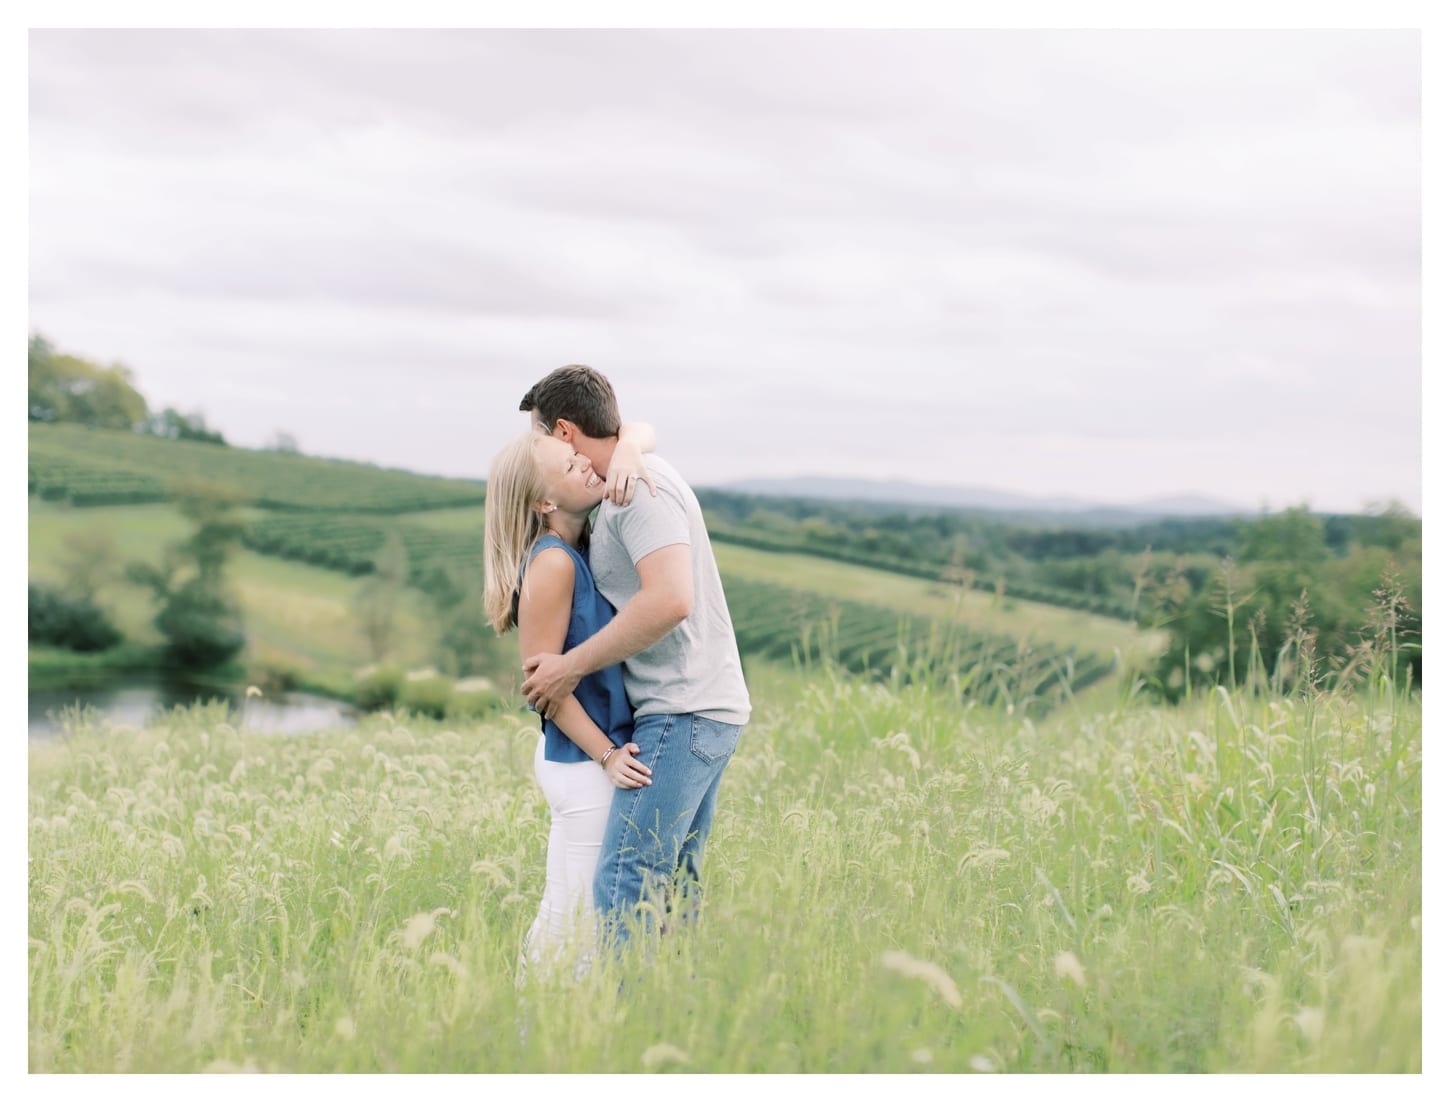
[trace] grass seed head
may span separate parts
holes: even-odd
[[[429,936],[436,930],[436,921],[434,915],[428,912],[422,912],[412,916],[405,925],[400,932],[400,940],[406,949],[415,949]]]
[[[1054,961],[1054,969],[1058,978],[1069,980],[1081,988],[1087,987],[1087,979],[1083,965],[1077,956],[1071,950],[1058,953]]]
[[[641,1061],[646,1070],[652,1070],[663,1065],[671,1063],[683,1065],[688,1064],[690,1059],[687,1053],[669,1043],[660,1043],[650,1047],[642,1054]]]
[[[889,970],[907,977],[921,980],[953,1008],[960,1008],[963,1004],[959,990],[950,976],[937,966],[929,962],[918,960],[905,952],[894,950],[882,954],[881,964]]]

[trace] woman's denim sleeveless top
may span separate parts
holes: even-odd
[[[615,745],[624,745],[633,737],[633,712],[625,691],[622,667],[617,664],[584,676],[575,688],[574,695],[588,715]],[[529,562],[543,550],[552,547],[561,547],[573,558],[575,570],[571,614],[563,649],[567,651],[599,631],[613,618],[615,610],[596,588],[588,563],[578,551],[556,536],[548,533],[536,542],[530,553]],[[545,759],[552,762],[572,763],[594,760],[565,735],[552,720],[544,720],[542,725],[545,739]]]

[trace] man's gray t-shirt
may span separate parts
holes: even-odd
[[[630,505],[621,507],[606,500],[601,504],[590,543],[589,561],[598,589],[618,611],[641,589],[636,564],[652,552],[671,545],[686,544],[690,549],[694,597],[691,615],[657,642],[623,662],[627,693],[636,715],[696,713],[721,722],[745,725],[751,710],[731,619],[699,504],[692,490],[672,466],[652,454],[645,459],[659,494],[651,497],[646,486],[639,486]]]

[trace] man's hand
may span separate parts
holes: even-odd
[[[545,653],[530,657],[522,664],[526,677],[522,687],[522,691],[529,705],[547,719],[552,719],[560,703],[570,697],[583,675],[577,671],[569,655]]]

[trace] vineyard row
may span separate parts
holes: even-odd
[[[883,678],[957,678],[966,693],[981,701],[1030,700],[1052,704],[1107,674],[1114,665],[1110,656],[1044,645],[1027,648],[1017,639],[980,632],[966,625],[902,611],[864,601],[844,600],[779,585],[726,575],[724,583],[740,648],[744,654],[782,660],[828,660],[852,672]],[[435,570],[481,573],[481,533],[455,532],[364,517],[279,515],[254,523],[245,541],[255,550],[353,574],[369,572],[390,531],[397,533],[407,554],[410,581],[417,584]]]

